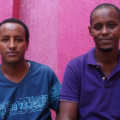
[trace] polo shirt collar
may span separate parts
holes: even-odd
[[[94,65],[98,65],[96,61],[94,56],[95,54],[95,47],[91,49],[88,53],[88,64]]]
[[[88,64],[94,65],[98,65],[96,61],[94,56],[95,54],[95,47],[91,49],[88,53]],[[120,49],[119,52],[119,56],[117,65],[120,69]]]

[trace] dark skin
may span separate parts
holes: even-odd
[[[25,37],[25,31],[23,27],[19,24],[15,23],[4,23],[0,28],[0,50],[2,61],[1,70],[4,76],[9,80],[15,83],[18,83],[24,78],[28,71],[29,67],[28,63],[25,61],[24,56],[26,50],[28,49],[29,41],[26,42]]]
[[[0,50],[2,62],[1,69],[2,72],[5,77],[12,82],[17,83],[21,82],[22,80],[26,75],[29,69],[29,65],[27,61],[26,62],[24,56],[26,51],[28,50],[29,40],[27,42],[26,40],[24,27],[19,24],[15,23],[4,23],[4,24],[0,26]],[[56,120],[59,120],[59,112],[57,109],[56,114]]]
[[[67,101],[69,102],[64,101],[60,101],[60,120],[77,120],[78,106],[80,104],[71,102]]]
[[[103,8],[95,10],[92,16],[92,24],[93,25],[89,26],[89,30],[90,34],[93,38],[95,42],[95,58],[96,62],[100,65],[103,72],[106,77],[108,78],[110,74],[117,64],[118,58],[119,39],[120,37],[120,21],[118,17],[117,13],[113,7],[106,7],[108,8]],[[61,99],[60,104],[60,120],[75,120],[77,119],[78,107],[78,105],[80,104],[71,102],[63,101]]]
[[[18,65],[9,65],[11,64],[7,65],[3,64],[1,67],[1,70],[4,76],[11,81],[15,83],[18,83],[24,78],[28,71],[29,67],[28,63],[27,62],[23,62],[22,64],[22,62]],[[24,68],[22,67],[24,64]]]
[[[89,26],[89,30],[90,34],[93,38],[95,42],[96,47],[95,56],[96,61],[101,67],[103,72],[107,79],[108,77],[117,64],[118,58],[119,39],[120,37],[120,21],[117,15],[117,13],[113,7],[108,7],[110,8],[104,8],[100,10],[96,10],[93,15],[92,18],[92,24],[90,28]]]
[[[107,54],[106,55],[103,55],[103,54],[97,54],[97,52],[95,53],[95,58],[98,64],[101,66],[102,70],[107,79],[114,68],[115,68],[116,65],[117,65],[117,61],[118,61],[118,51],[116,52],[116,54],[113,53],[113,57],[111,58],[111,56]],[[99,56],[101,59],[99,59]],[[102,58],[104,58],[103,60]],[[108,62],[107,62],[108,59]],[[102,58],[101,58],[102,57]],[[106,58],[106,59],[105,59]]]

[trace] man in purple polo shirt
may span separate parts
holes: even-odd
[[[105,4],[101,4],[94,9],[91,14],[89,31],[95,42],[95,48],[91,49],[89,52],[70,61],[67,65],[64,76],[63,80],[62,87],[60,94],[60,120],[120,120],[120,53],[119,49],[120,27],[120,12],[119,8],[111,4],[103,3]]]

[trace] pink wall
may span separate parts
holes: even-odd
[[[120,0],[0,0],[0,11],[1,15],[0,17],[0,21],[9,17],[15,17],[20,19],[26,23],[29,29],[30,33],[30,44],[28,52],[26,52],[26,59],[28,59],[36,61],[45,64],[49,65],[55,72],[59,78],[60,82],[62,82],[63,74],[67,63],[73,58],[80,55],[85,53],[94,46],[94,43],[88,32],[89,19],[92,9],[97,5],[105,2],[112,3],[116,5],[120,8]],[[53,119],[55,118],[55,114],[53,112]]]
[[[12,17],[20,19],[19,18],[20,6],[20,0],[13,0],[13,10]]]
[[[13,0],[0,0],[0,22],[5,19],[11,17],[12,17],[13,9]]]

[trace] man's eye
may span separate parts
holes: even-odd
[[[99,30],[103,27],[99,26],[94,26],[95,31],[96,30]]]
[[[20,39],[16,39],[17,42],[23,41]]]
[[[5,38],[1,40],[4,42],[6,42],[10,39]]]
[[[110,29],[111,28],[113,28],[117,25],[113,24],[109,24]]]

